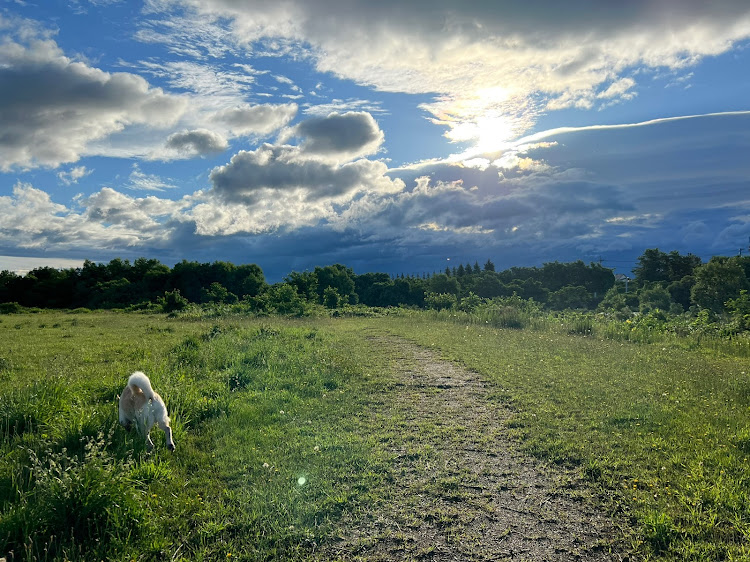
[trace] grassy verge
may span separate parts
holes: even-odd
[[[509,404],[516,412],[508,427],[528,452],[553,462],[576,466],[602,491],[602,500],[630,515],[638,532],[639,549],[649,558],[660,560],[746,560],[750,555],[750,481],[748,459],[750,452],[750,361],[688,351],[676,346],[635,344],[545,332],[485,328],[467,324],[458,330],[455,323],[427,321],[419,317],[384,320],[391,331],[442,352],[446,356],[480,372],[496,383],[495,400]]]
[[[301,559],[311,554],[343,513],[355,513],[387,474],[387,466],[371,450],[370,438],[358,418],[379,379],[361,374],[363,348],[315,327],[276,320],[186,321],[147,315],[46,313],[0,317],[0,338],[7,346],[0,358],[0,554],[12,554],[14,559],[55,560],[123,559],[156,560]],[[162,433],[154,430],[155,452],[147,455],[142,440],[117,425],[117,397],[130,371],[142,368],[168,403],[178,450],[173,455],[166,450]]]

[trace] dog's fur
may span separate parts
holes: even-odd
[[[130,430],[135,422],[137,430],[145,435],[147,446],[149,450],[153,449],[153,443],[150,437],[150,431],[155,424],[165,432],[167,446],[170,451],[175,450],[170,421],[165,404],[159,394],[152,389],[149,378],[143,372],[137,371],[129,377],[127,385],[123,391],[119,401],[119,421],[126,429]]]

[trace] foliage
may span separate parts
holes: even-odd
[[[273,285],[268,292],[267,310],[284,315],[302,316],[305,312],[305,302],[292,285],[285,283]]]
[[[592,295],[582,286],[565,286],[554,292],[549,295],[548,301],[551,308],[556,310],[573,309],[585,309],[589,308],[592,301]]]
[[[655,284],[644,287],[640,290],[638,294],[640,302],[640,313],[647,314],[653,310],[669,311],[672,303],[671,296],[668,290],[659,284]]]
[[[735,258],[714,257],[707,263],[696,269],[695,276],[695,283],[691,291],[691,298],[698,306],[716,313],[722,312],[725,304],[728,300],[739,295],[741,290],[747,290],[750,286],[744,270],[739,260]]]
[[[730,323],[732,330],[739,332],[750,330],[750,297],[747,290],[742,289],[738,298],[728,300],[726,304],[726,308],[730,318]]]
[[[190,302],[181,295],[178,289],[174,289],[173,291],[165,291],[164,296],[158,299],[158,303],[161,307],[163,312],[168,313],[184,310]]]
[[[335,288],[329,286],[325,288],[323,295],[323,303],[325,307],[331,309],[335,309],[340,307],[342,303],[342,299],[338,292]]]
[[[648,283],[666,283],[677,282],[688,276],[692,276],[697,267],[701,265],[701,259],[693,254],[681,255],[675,251],[668,253],[662,252],[657,248],[647,250],[638,258],[638,264],[634,269],[636,284],[641,285]]]
[[[425,298],[425,303],[427,308],[440,311],[446,309],[452,309],[456,307],[457,303],[457,297],[453,294],[429,292]]]
[[[237,265],[226,262],[203,263],[182,261],[170,268],[153,259],[139,258],[132,262],[116,258],[105,264],[97,264],[87,260],[80,269],[36,268],[23,277],[8,271],[0,272],[0,314],[30,310],[34,307],[57,308],[121,309],[146,313],[155,310],[205,317],[227,313],[306,315],[318,310],[322,315],[325,308],[343,313],[345,307],[360,303],[374,308],[411,307],[434,309],[457,308],[466,313],[493,299],[515,296],[541,304],[549,311],[600,311],[623,321],[635,313],[646,314],[657,309],[673,317],[706,309],[718,317],[731,314],[726,304],[739,297],[742,290],[749,289],[750,257],[715,257],[703,265],[693,254],[665,253],[655,248],[644,251],[635,270],[636,276],[628,292],[622,293],[622,283],[616,287],[612,270],[595,263],[586,264],[580,260],[570,263],[548,262],[539,267],[514,267],[498,272],[490,259],[481,268],[478,261],[445,268],[443,272],[419,276],[391,275],[373,272],[360,274],[341,264],[316,267],[314,271],[292,272],[280,283],[270,287],[265,281],[262,270],[255,264]],[[456,301],[444,296],[445,303],[435,299],[435,295],[453,295]],[[740,324],[728,330],[742,331]],[[198,304],[206,310],[197,311]]]

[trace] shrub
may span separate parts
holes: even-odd
[[[189,302],[186,298],[181,295],[179,289],[175,289],[172,291],[165,291],[164,296],[158,299],[158,303],[161,307],[163,312],[168,313],[184,310],[188,306]]]
[[[23,307],[16,302],[7,302],[5,303],[0,303],[0,314],[15,314],[20,313],[24,311],[24,307]]]
[[[741,290],[739,298],[733,299],[729,299],[726,303],[726,309],[729,315],[730,319],[731,328],[738,332],[750,330],[750,298],[747,290]]]
[[[465,312],[472,312],[482,303],[482,299],[478,296],[472,292],[470,292],[466,297],[462,298],[459,305],[459,309]]]
[[[455,295],[446,293],[440,293],[428,292],[425,298],[425,303],[428,308],[438,310],[451,309],[456,307],[457,299]]]

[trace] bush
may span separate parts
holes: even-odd
[[[271,310],[281,314],[288,314],[298,316],[302,316],[305,312],[305,303],[292,284],[285,283],[273,285],[268,292],[268,296],[267,305]]]
[[[459,305],[459,309],[465,312],[472,312],[482,303],[482,299],[478,296],[472,292],[470,292],[466,297],[462,298]]]
[[[457,299],[454,294],[428,292],[425,298],[425,304],[427,308],[437,310],[451,309],[456,307]]]
[[[160,305],[163,312],[168,313],[184,310],[189,305],[189,301],[181,295],[179,289],[175,289],[172,291],[166,291],[163,297],[158,298],[158,304]]]
[[[730,321],[730,326],[734,331],[739,332],[750,330],[750,298],[747,290],[741,290],[739,298],[733,299],[729,299],[726,303],[726,309],[729,315]]]
[[[16,302],[7,302],[5,303],[0,303],[0,314],[15,314],[20,313],[24,311],[24,307],[23,307]]]

